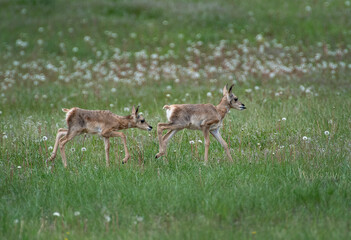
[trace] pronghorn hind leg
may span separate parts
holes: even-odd
[[[205,151],[204,160],[205,166],[208,162],[208,154],[210,142],[209,134],[209,130],[210,129],[206,128],[202,130],[204,131],[203,132],[205,140]]]
[[[106,137],[102,138],[104,139],[105,151],[106,162],[106,166],[109,167],[110,163],[109,157],[110,143],[109,138]]]
[[[159,123],[157,126],[157,131],[159,142],[159,153],[156,154],[155,158],[159,158],[164,155],[166,154],[166,147],[168,142],[174,135],[177,131],[184,128],[183,126],[177,125],[173,123]],[[165,136],[162,136],[162,132],[168,129],[170,129],[169,130]]]
[[[78,133],[79,132],[76,132],[68,131],[66,135],[62,137],[59,141],[60,152],[61,154],[63,164],[66,169],[67,166],[67,161],[65,152],[64,147],[66,143],[75,137]]]
[[[49,161],[53,161],[56,157],[59,144],[60,139],[64,136],[66,135],[68,130],[66,129],[60,128],[57,133],[54,147],[53,151],[51,155],[46,161],[47,164]]]

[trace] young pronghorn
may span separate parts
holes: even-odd
[[[219,130],[222,125],[222,121],[231,108],[242,110],[246,109],[245,105],[238,101],[238,99],[232,92],[233,84],[228,91],[226,86],[224,87],[222,101],[216,106],[209,104],[185,104],[165,105],[164,108],[167,112],[168,123],[159,123],[157,126],[157,131],[159,142],[159,153],[156,154],[156,159],[166,154],[166,146],[169,141],[178,131],[186,128],[194,130],[202,130],[205,140],[205,153],[204,160],[206,165],[208,158],[208,151],[210,142],[209,135],[210,132],[224,148],[229,159],[233,161],[229,151],[228,146],[221,136]],[[169,130],[163,137],[162,134],[164,130]]]
[[[138,128],[150,131],[152,128],[145,120],[143,116],[138,115],[139,106],[136,108],[133,106],[131,115],[125,116],[119,116],[107,110],[86,110],[75,107],[70,109],[63,108],[62,111],[66,113],[66,118],[68,129],[64,129],[60,128],[57,133],[55,145],[51,157],[46,161],[52,161],[55,159],[57,152],[59,146],[64,167],[67,167],[67,162],[64,147],[67,142],[76,136],[84,133],[93,134],[97,134],[103,137],[105,146],[106,164],[109,167],[109,152],[110,146],[109,137],[120,137],[123,141],[125,156],[122,163],[126,163],[130,156],[127,147],[125,134],[121,132],[116,131],[129,128]]]

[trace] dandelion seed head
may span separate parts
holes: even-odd
[[[81,150],[83,152],[85,152],[87,149],[84,147],[82,147]]]
[[[111,217],[108,215],[104,215],[105,220],[106,222],[110,222],[111,221]]]
[[[282,121],[286,121],[286,118],[284,117],[283,116]]]
[[[325,131],[324,133],[325,135],[329,135],[331,133],[329,131]]]
[[[80,214],[80,212],[79,211],[75,211],[74,214],[74,216],[79,216]]]
[[[307,136],[303,136],[303,140],[306,141],[308,139]]]
[[[48,138],[45,136],[43,136],[42,139],[43,141],[47,141]]]
[[[53,216],[60,217],[60,213],[59,212],[55,212],[54,211]]]

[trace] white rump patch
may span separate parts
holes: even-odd
[[[172,115],[173,111],[172,107],[171,109],[167,109],[166,112],[167,117],[168,121],[172,121],[170,119]]]
[[[71,116],[74,109],[74,108],[70,109],[66,114],[66,120],[67,122],[70,116]]]

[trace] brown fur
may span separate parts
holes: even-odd
[[[210,132],[221,144],[225,148],[228,158],[232,161],[227,144],[220,135],[219,130],[222,124],[224,118],[231,108],[242,110],[246,109],[245,105],[238,101],[238,99],[232,92],[232,85],[228,91],[226,85],[223,90],[223,96],[220,102],[217,106],[210,104],[185,104],[165,105],[163,108],[167,110],[168,123],[159,123],[157,129],[159,141],[159,153],[155,156],[158,158],[166,154],[166,147],[169,140],[173,137],[175,133],[182,129],[186,128],[194,130],[199,130],[203,131],[205,139],[205,164],[208,160],[209,136]],[[162,136],[163,130],[169,130],[166,135]]]
[[[138,128],[146,130],[151,130],[152,128],[145,120],[142,116],[138,115],[138,107],[136,110],[133,105],[132,114],[127,116],[119,116],[107,110],[86,110],[75,107],[70,109],[63,108],[62,111],[66,113],[66,120],[68,129],[59,129],[57,135],[53,152],[49,160],[51,161],[55,159],[59,145],[64,166],[67,167],[67,162],[64,150],[64,145],[76,136],[84,133],[91,134],[97,134],[103,137],[105,143],[106,165],[109,166],[109,150],[110,146],[109,141],[109,137],[121,137],[124,145],[125,153],[125,157],[122,163],[126,163],[130,156],[126,144],[126,138],[124,134],[116,131],[131,128]]]

